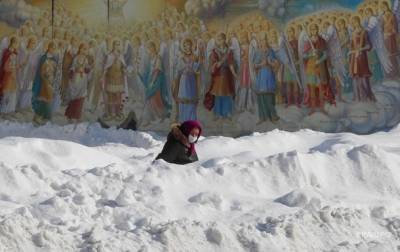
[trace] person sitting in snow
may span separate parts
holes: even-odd
[[[172,126],[172,129],[167,138],[167,141],[163,148],[162,152],[157,156],[156,160],[161,159],[169,163],[182,164],[186,164],[198,161],[198,157],[195,150],[195,143],[197,143],[202,131],[202,127],[198,121],[186,121],[181,124]]]

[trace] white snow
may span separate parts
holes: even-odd
[[[204,137],[196,147],[201,161],[185,166],[168,164],[163,161],[152,162],[161,149],[165,138],[151,133],[101,129],[98,125],[81,124],[76,127],[47,125],[41,128],[34,128],[30,124],[0,123],[0,251],[230,251],[398,251],[400,247],[400,126],[390,131],[361,136],[346,133],[328,134],[305,130],[292,133],[276,130],[235,139],[224,137]]]

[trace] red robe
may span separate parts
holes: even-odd
[[[234,77],[230,69],[230,65],[234,65],[234,59],[232,50],[227,49],[227,55],[223,55],[219,53],[217,49],[214,49],[211,55],[211,86],[210,91],[212,95],[217,96],[235,96],[235,84]],[[225,62],[219,67],[213,65],[218,62],[224,58],[222,57],[226,57]]]
[[[328,61],[327,59],[318,65],[315,65],[315,60],[307,59],[304,61],[306,74],[313,74],[317,75],[320,82],[315,90],[314,96],[317,100],[315,106],[322,107],[325,101],[331,104],[336,105],[334,94],[329,82],[330,78],[328,68]],[[304,53],[310,53],[314,48],[317,52],[318,57],[322,57],[323,52],[327,53],[327,46],[325,40],[321,37],[319,35],[317,40],[312,42],[312,47],[310,42],[305,44],[303,50]],[[312,107],[311,94],[313,90],[307,82],[307,89],[305,95],[304,102],[308,107]],[[322,101],[319,99],[321,91],[323,93],[322,97]],[[306,72],[308,70],[314,72],[312,73]],[[312,66],[308,65],[312,63]]]
[[[349,69],[350,75],[351,77],[355,77],[362,78],[371,77],[371,72],[369,68],[368,56],[367,51],[369,50],[362,50],[358,56],[355,53],[351,54],[350,59]],[[366,47],[368,44],[370,49],[371,47],[370,42],[368,38],[368,35],[366,31],[363,31],[358,33],[354,31],[351,40],[351,50],[354,50]]]
[[[7,72],[5,69],[5,67],[10,57],[14,52],[13,52],[9,49],[5,49],[1,58],[0,73],[0,97],[3,96],[3,92],[5,83],[9,77],[11,73]]]

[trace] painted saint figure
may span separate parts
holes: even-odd
[[[397,39],[398,31],[398,25],[396,17],[392,12],[387,2],[382,2],[383,20],[383,25],[384,41],[386,49],[387,50],[392,67],[392,71],[386,74],[387,78],[394,79],[400,77],[399,73],[400,69],[399,68],[400,66],[398,60],[399,53]]]
[[[252,84],[253,84],[250,72],[250,56],[249,58],[250,50],[250,45],[247,32],[243,32],[240,37],[240,59],[239,82],[237,104],[238,109],[240,112],[249,111],[253,111],[254,107],[254,98],[252,88]]]
[[[293,69],[289,65],[285,65],[283,69],[283,81],[285,85],[286,90],[285,95],[286,99],[286,106],[297,105],[295,106],[300,107],[302,101],[301,92],[298,79],[297,78],[297,74],[299,61],[298,52],[298,41],[295,35],[295,30],[293,27],[289,27],[287,31],[288,46],[287,50],[290,50],[289,54],[293,56],[293,61],[295,69]]]
[[[18,81],[18,101],[17,110],[23,110],[30,109],[31,107],[32,91],[32,87],[35,74],[40,56],[41,45],[37,45],[37,40],[33,36],[27,40],[27,44],[25,48],[21,48],[21,51],[19,55],[18,59],[20,66],[17,77]]]
[[[178,105],[178,121],[183,122],[189,120],[197,120],[197,106],[199,99],[200,86],[199,79],[199,66],[198,57],[195,56],[193,52],[193,43],[191,39],[185,39],[182,43],[182,55],[179,60],[177,68],[176,81],[175,80],[176,85],[174,89],[174,96],[176,101]]]
[[[55,42],[50,42],[47,49],[46,53],[42,55],[39,61],[38,66],[35,77],[32,90],[32,107],[35,115],[33,120],[35,124],[39,125],[43,124],[52,119],[52,111],[51,107],[53,99],[53,86],[55,79],[57,63],[57,60],[55,56],[56,52],[56,46]]]
[[[279,63],[272,48],[270,47],[265,35],[261,35],[259,41],[260,47],[256,54],[254,65],[254,69],[256,70],[256,79],[255,92],[257,96],[258,112],[259,116],[259,120],[257,124],[261,124],[268,120],[272,122],[276,122],[280,119],[277,114],[275,107],[276,103],[276,95],[277,83],[276,76],[274,70],[279,67]]]
[[[319,34],[319,28],[317,24],[310,24],[310,36],[301,50],[303,50],[304,60],[305,81],[307,88],[306,92],[305,103],[310,109],[310,114],[314,113],[318,107],[323,111],[325,102],[333,104],[335,103],[334,96],[329,82],[330,78],[328,69],[327,54],[327,46],[325,41]]]
[[[346,20],[343,18],[341,18],[337,20],[337,26],[336,24],[338,36],[340,43],[342,51],[342,53],[345,57],[344,58],[346,72],[345,85],[342,91],[345,93],[351,92],[352,85],[352,81],[349,75],[348,68],[349,70],[349,58],[346,56],[349,54],[350,48],[350,33],[347,24]]]
[[[106,96],[106,113],[105,120],[113,119],[117,119],[119,120],[123,119],[123,103],[124,95],[128,95],[126,89],[127,87],[125,70],[126,68],[126,64],[123,56],[121,52],[122,49],[120,40],[115,40],[113,43],[113,48],[110,54],[107,55],[107,57],[104,72],[104,84]]]
[[[160,56],[159,56],[156,44],[152,41],[150,41],[147,46],[148,52],[150,59],[150,67],[145,74],[140,76],[145,87],[145,107],[142,118],[143,123],[144,127],[150,124],[151,120],[157,119],[161,119],[162,122],[170,116],[170,111],[171,107],[168,101],[169,95],[168,88],[166,84],[164,69],[162,69],[162,65]]]
[[[217,35],[216,42],[216,46],[213,50],[210,57],[211,77],[211,85],[210,94],[215,97],[214,110],[215,120],[219,119],[228,118],[232,119],[233,109],[233,98],[235,95],[235,79],[237,75],[234,68],[234,61],[233,52],[229,48],[226,42],[226,36],[223,32]]]
[[[370,82],[371,72],[369,68],[368,57],[368,51],[371,50],[371,45],[369,41],[367,31],[362,28],[361,24],[361,20],[359,16],[354,16],[351,21],[352,21],[353,30],[352,35],[350,49],[350,74],[353,79],[353,101],[362,102],[375,101],[375,97],[371,89]]]
[[[82,43],[79,47],[78,54],[74,57],[70,71],[71,78],[67,88],[67,93],[68,105],[65,114],[69,121],[73,121],[77,122],[81,119],[83,107],[84,102],[87,95],[88,86],[89,80],[89,75],[91,67],[87,56],[88,50],[88,44]]]
[[[10,43],[7,49],[3,53],[1,61],[0,72],[0,93],[1,97],[0,106],[0,114],[7,114],[15,112],[17,104],[17,89],[18,85],[17,80],[17,73],[19,68],[18,64],[17,55],[17,49],[19,45],[19,40],[15,37],[10,38]]]

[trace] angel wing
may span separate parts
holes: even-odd
[[[397,29],[400,29],[400,0],[393,0],[392,7],[393,14],[395,15],[397,22]]]
[[[168,47],[166,43],[165,42],[161,42],[160,46],[159,55],[161,59],[162,67],[165,71],[168,67],[170,62],[169,59]]]
[[[174,80],[177,78],[177,66],[179,62],[180,54],[181,56],[180,49],[180,45],[179,41],[174,41],[172,45],[171,46],[170,58],[169,61],[170,61],[169,68],[171,79]]]
[[[298,73],[296,69],[295,60],[294,54],[292,48],[289,43],[285,35],[281,33],[281,36],[279,40],[279,49],[275,51],[275,54],[278,59],[281,63],[282,64],[289,68],[290,72],[294,75],[295,75],[297,81],[300,87],[303,88],[302,83],[299,78]]]
[[[104,69],[106,58],[106,50],[107,52],[106,46],[106,42],[104,41],[98,46],[96,50],[96,54],[95,59],[96,57],[95,65],[95,69],[102,71]]]
[[[234,57],[234,59],[236,66],[235,66],[238,70],[240,67],[240,60],[241,50],[239,42],[237,38],[235,37],[234,36],[231,40],[231,42],[230,49],[232,50]]]
[[[326,33],[326,38],[328,49],[328,57],[334,69],[336,76],[339,80],[342,86],[345,86],[346,73],[345,64],[345,60],[338,35],[337,32],[336,28],[332,25],[327,28],[328,29]]]
[[[207,44],[206,51],[206,57],[205,61],[206,69],[209,69],[210,65],[210,58],[211,54],[215,47],[215,39],[213,38],[209,40]]]
[[[304,29],[300,34],[299,36],[298,45],[299,50],[300,68],[299,67],[301,83],[304,85],[306,84],[306,78],[304,62],[304,49],[306,44],[309,40],[309,38],[307,33]]]
[[[390,73],[392,70],[392,65],[390,61],[388,53],[384,43],[384,37],[382,27],[382,21],[379,17],[373,16],[368,20],[368,25],[364,28],[367,30],[369,39],[370,39],[372,45],[376,52],[380,62],[382,66],[386,73]]]
[[[258,44],[255,38],[252,38],[251,42],[250,40],[249,51],[249,59],[250,65],[249,63],[250,76],[252,83],[255,83],[256,77],[256,73],[254,68],[254,64],[258,48]]]
[[[133,49],[132,45],[129,40],[126,40],[124,44],[124,48],[123,55],[125,61],[127,65],[131,65],[132,60],[133,56]]]
[[[9,44],[9,38],[7,37],[5,37],[1,40],[0,45],[0,65],[2,65],[2,57],[5,49],[6,50],[8,48]]]
[[[145,46],[143,44],[139,49],[139,64],[138,68],[139,73],[143,75],[143,74],[148,73],[148,69],[150,68],[150,57]]]
[[[240,68],[241,60],[241,50],[239,42],[237,38],[235,37],[234,36],[231,40],[230,49],[233,53],[234,60],[235,64],[235,70],[238,74]],[[236,79],[236,86],[235,90],[237,90],[240,84],[240,80],[238,79]]]

